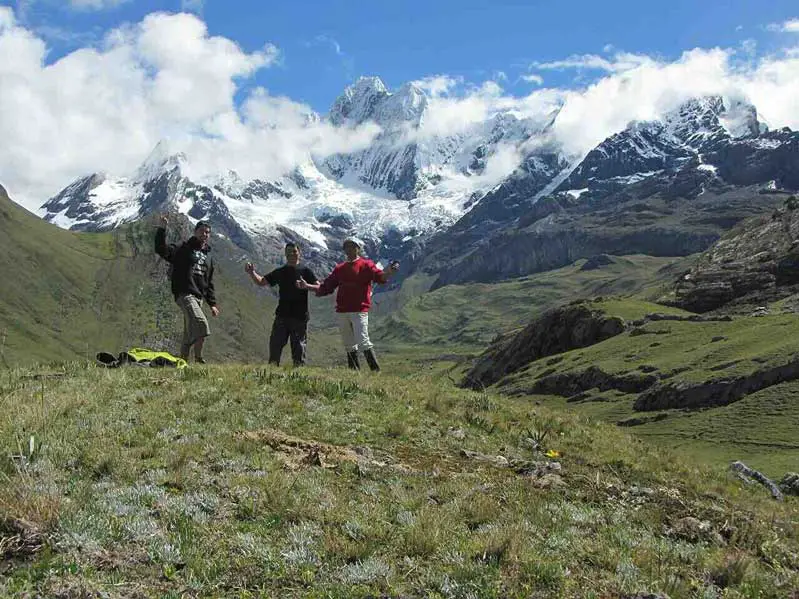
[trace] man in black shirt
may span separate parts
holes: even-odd
[[[210,327],[201,306],[204,299],[209,304],[211,313],[214,317],[218,316],[220,310],[216,300],[213,280],[214,264],[209,254],[210,248],[208,244],[211,234],[211,227],[207,222],[201,221],[196,224],[194,234],[186,241],[179,245],[166,243],[166,228],[169,222],[167,215],[159,215],[154,245],[156,253],[171,264],[171,288],[176,301],[184,314],[184,332],[179,356],[188,362],[190,349],[194,348],[194,355],[197,363],[205,363],[202,353],[205,339],[210,333]]]
[[[279,366],[281,352],[290,339],[294,366],[304,365],[306,360],[307,334],[307,327],[309,316],[307,289],[297,289],[297,281],[302,279],[310,283],[317,283],[317,278],[309,268],[300,266],[300,247],[294,243],[287,243],[285,247],[286,264],[263,276],[256,272],[252,263],[246,263],[245,270],[255,283],[261,286],[279,286],[279,302],[277,307],[269,342],[269,362]]]

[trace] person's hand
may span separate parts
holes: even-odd
[[[308,288],[308,283],[301,277],[296,281],[296,285],[298,289],[307,290]]]
[[[212,316],[216,317],[219,315],[220,311],[219,307],[215,305],[216,306],[212,306],[210,310],[212,315]]]
[[[254,272],[254,266],[251,262],[247,262],[244,268],[246,273],[251,274]]]

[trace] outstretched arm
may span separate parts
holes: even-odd
[[[318,294],[321,284],[317,283],[310,283],[306,281],[301,277],[296,281],[297,288],[301,289],[314,291]]]
[[[334,268],[330,274],[321,284],[313,285],[306,283],[308,289],[314,290],[317,296],[323,296],[331,294],[339,286],[338,269]],[[298,285],[302,284],[298,280]]]
[[[261,275],[257,273],[252,263],[245,263],[245,272],[247,272],[254,283],[260,286],[274,285],[269,280],[269,275]]]
[[[372,267],[373,280],[378,283],[383,284],[389,281],[399,269],[399,262],[395,260],[390,262],[388,269],[383,270],[379,269],[373,262]]]

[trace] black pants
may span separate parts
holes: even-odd
[[[307,320],[287,317],[276,316],[274,320],[271,332],[269,346],[269,362],[279,366],[282,351],[288,341],[290,341],[293,361],[295,366],[300,366],[305,364],[306,358],[307,336]]]

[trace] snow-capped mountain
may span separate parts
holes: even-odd
[[[521,118],[510,112],[498,112],[484,121],[463,126],[457,133],[443,135],[426,131],[426,120],[430,101],[421,88],[412,83],[405,84],[395,93],[390,93],[378,77],[362,78],[336,100],[328,117],[334,125],[352,127],[372,121],[381,127],[381,133],[370,148],[353,154],[332,156],[324,161],[324,168],[336,180],[357,182],[378,190],[385,190],[400,199],[411,200],[424,194],[450,175],[470,176],[484,174],[487,160],[501,147],[517,149],[528,140],[545,134],[555,115],[547,115],[540,121],[530,118]]]
[[[433,271],[458,270],[442,282],[485,277],[485,258],[480,258],[479,276],[467,265],[485,248],[514,231],[533,231],[537,236],[557,225],[554,214],[596,214],[626,202],[654,198],[693,200],[708,191],[707,199],[732,188],[756,185],[765,190],[799,189],[799,133],[784,129],[770,132],[759,120],[754,105],[715,96],[692,99],[655,121],[635,122],[602,142],[581,159],[565,155],[554,133],[558,110],[534,120],[507,110],[495,112],[480,122],[467,123],[445,134],[427,126],[436,100],[412,83],[390,93],[378,78],[361,78],[338,98],[325,118],[336,127],[354,127],[371,120],[381,131],[369,147],[359,152],[316,159],[310,156],[283,177],[245,180],[232,170],[202,178],[192,177],[191,158],[173,151],[167,142],[160,143],[146,161],[127,178],[94,174],[75,181],[43,206],[44,218],[63,227],[84,230],[106,230],[162,210],[178,211],[194,219],[208,219],[238,246],[278,254],[284,240],[304,241],[313,251],[330,260],[344,237],[355,233],[366,240],[370,255],[405,256],[412,264]],[[497,267],[490,275],[517,274],[579,257],[581,251],[561,238],[557,244],[563,251],[536,266]],[[716,234],[703,232],[679,246],[696,252]],[[660,239],[657,252],[672,251],[676,246]],[[601,252],[604,245],[585,242],[585,246]],[[738,216],[717,217],[733,223]],[[432,235],[432,245],[421,251]]]
[[[468,281],[488,281],[556,268],[599,253],[679,256],[701,251],[715,241],[724,229],[747,217],[772,208],[781,193],[799,191],[799,133],[786,128],[770,132],[758,119],[755,107],[743,101],[713,96],[691,99],[656,121],[634,122],[620,132],[609,137],[572,166],[559,158],[557,152],[529,157],[509,178],[481,198],[477,205],[448,230],[433,237],[418,267],[439,277],[437,285]]]
[[[608,138],[591,151],[559,187],[556,191],[567,191],[576,197],[591,190],[604,196],[633,183],[679,171],[699,172],[705,178],[730,176],[735,184],[744,184],[744,180],[736,176],[725,162],[730,151],[741,152],[755,151],[759,148],[774,149],[783,142],[790,143],[780,132],[769,133],[767,127],[758,120],[756,108],[742,99],[726,100],[719,95],[690,99],[657,121],[633,122],[624,130]],[[764,174],[750,178],[749,184],[764,182]],[[774,175],[780,179],[778,160],[775,164]]]
[[[310,155],[298,167],[276,179],[244,180],[233,170],[200,179],[192,178],[191,157],[172,151],[168,142],[161,142],[135,173],[120,177],[93,173],[74,182],[42,206],[44,218],[60,226],[80,230],[105,230],[142,218],[156,210],[175,210],[196,219],[205,218],[222,225],[221,231],[243,247],[258,243],[258,238],[300,238],[324,252],[328,247],[336,251],[342,237],[354,233],[368,240],[374,252],[389,239],[394,249],[415,237],[442,229],[456,221],[475,201],[502,180],[528,151],[526,146],[547,134],[554,115],[540,122],[506,111],[493,114],[484,121],[462,127],[456,134],[444,136],[427,133],[424,127],[430,100],[418,86],[409,83],[391,94],[378,78],[361,78],[337,99],[326,119],[337,127],[353,127],[372,120],[382,130],[370,147],[361,152],[315,160]],[[495,161],[509,166],[494,168]]]

